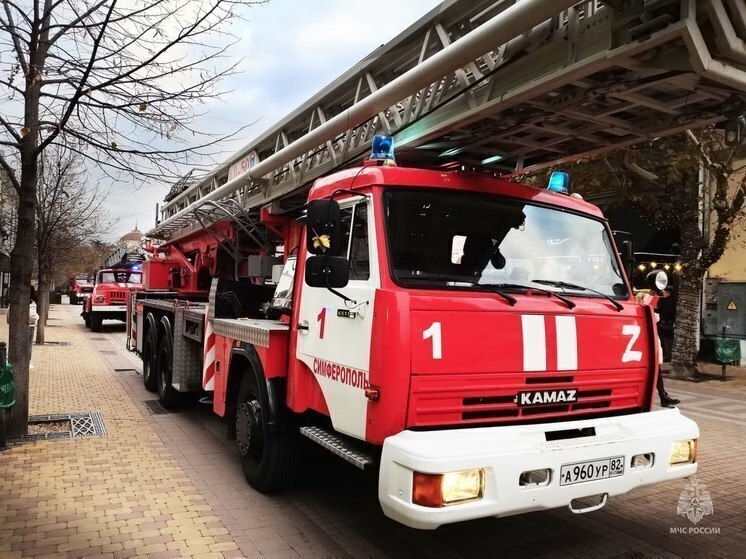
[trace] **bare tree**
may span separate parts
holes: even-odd
[[[48,316],[50,288],[55,274],[62,263],[75,258],[75,251],[111,224],[103,207],[105,194],[87,183],[87,176],[81,164],[81,157],[56,146],[50,146],[41,156],[36,213],[36,238],[38,273],[38,310],[39,318],[35,342],[42,345],[45,341],[45,328]]]
[[[111,253],[114,249],[113,245],[100,241],[97,237],[84,242],[75,249],[75,258],[61,261],[54,269],[52,276],[53,282],[58,286],[62,285],[70,280],[73,275],[80,273],[92,272],[96,267],[100,266],[105,257]]]
[[[240,6],[257,3],[236,0],[37,0],[0,0],[0,104],[0,166],[17,193],[17,235],[11,258],[10,323],[9,355],[16,374],[17,401],[8,426],[10,434],[24,433],[28,427],[28,321],[40,155],[53,144],[79,154],[114,179],[135,175],[146,181],[170,179],[180,174],[181,165],[197,154],[209,153],[219,137],[203,136],[197,146],[186,144],[185,132],[192,143],[200,131],[193,129],[196,106],[217,95],[217,80],[234,69],[222,61],[233,41],[223,25],[239,15]]]

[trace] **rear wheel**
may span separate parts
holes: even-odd
[[[172,368],[173,346],[172,336],[170,326],[170,322],[164,317],[161,321],[161,326],[165,329],[158,347],[156,372],[159,401],[164,407],[169,408],[174,407],[180,402],[181,394],[172,387]]]
[[[143,380],[145,388],[152,392],[156,391],[158,387],[157,368],[157,329],[155,324],[155,320],[152,315],[147,315],[145,323],[149,325],[147,329],[147,333],[143,342],[142,360],[143,364]]]
[[[78,299],[76,294],[74,293],[70,293],[69,298],[69,300],[70,304],[75,305],[79,304],[78,303]]]
[[[101,316],[94,313],[88,313],[87,318],[90,322],[90,327],[93,332],[101,332],[102,325],[103,319]]]
[[[288,425],[277,425],[271,430],[267,429],[266,420],[269,408],[267,389],[259,387],[254,372],[249,370],[244,372],[238,394],[236,413],[236,439],[243,471],[250,485],[261,492],[269,492],[279,490],[292,484],[297,470],[299,435]]]

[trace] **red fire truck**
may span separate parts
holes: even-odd
[[[122,266],[102,269],[96,272],[92,293],[85,302],[81,315],[86,325],[94,332],[100,332],[103,320],[111,320],[126,321],[127,299],[130,292],[141,288],[141,263],[123,264]]]
[[[89,298],[93,290],[93,284],[90,280],[88,274],[76,274],[69,279],[69,298],[70,304],[76,305],[80,303],[85,303],[86,299]]]
[[[386,515],[418,529],[485,516],[501,516],[567,505],[579,513],[603,506],[607,498],[647,485],[695,474],[698,426],[675,409],[653,411],[658,349],[652,310],[635,302],[607,223],[597,207],[571,196],[468,173],[399,168],[373,163],[318,179],[308,195],[307,214],[298,219],[263,211],[260,218],[268,234],[262,247],[236,227],[221,221],[209,237],[201,229],[158,247],[143,266],[144,290],[132,293],[129,324],[136,350],[142,354],[144,383],[167,406],[174,406],[189,392],[209,391],[214,412],[228,420],[248,482],[262,492],[278,489],[293,478],[300,436],[308,437],[361,468],[379,467],[379,499]],[[231,258],[220,239],[240,241]]]
[[[527,0],[512,3],[483,0],[445,1],[199,180],[187,176],[169,191],[160,220],[148,236],[160,242],[143,265],[143,290],[129,295],[127,343],[143,357],[143,380],[165,406],[174,406],[190,394],[200,395],[228,425],[249,484],[261,491],[277,490],[293,479],[303,436],[361,468],[378,468],[380,503],[386,515],[411,527],[428,528],[464,520],[566,506],[581,513],[603,507],[608,497],[696,473],[698,427],[676,409],[653,409],[659,350],[652,309],[634,302],[624,266],[634,257],[630,241],[616,245],[600,209],[566,193],[566,177],[559,175],[549,192],[491,177],[536,169],[714,123],[725,126],[727,138],[743,139],[745,71],[738,39],[745,8],[722,9],[722,2],[576,2],[572,0]],[[374,159],[359,166],[376,134],[394,136],[414,168],[391,166],[390,140],[379,140]],[[664,61],[677,60],[675,72]]]

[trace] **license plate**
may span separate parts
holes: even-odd
[[[560,472],[560,485],[569,485],[602,479],[621,476],[624,472],[624,456],[615,457],[563,465]]]

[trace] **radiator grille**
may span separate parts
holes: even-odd
[[[111,302],[116,303],[125,303],[127,296],[128,291],[110,291],[109,294]]]
[[[421,427],[478,423],[483,424],[540,420],[560,416],[584,415],[598,411],[608,412],[642,408],[645,399],[646,381],[646,372],[643,368],[608,371],[580,371],[552,373],[434,375],[413,376],[408,421],[409,427]],[[568,403],[554,402],[521,407],[518,403],[519,392],[550,390],[558,389],[577,389],[577,401]]]

